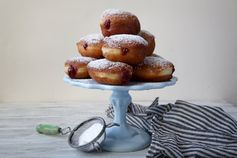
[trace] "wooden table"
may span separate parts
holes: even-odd
[[[79,102],[77,103],[29,103],[24,104],[22,103],[10,103],[12,104],[2,103],[0,105],[0,158],[44,158],[48,157],[59,158],[100,157],[107,158],[135,157],[133,158],[145,157],[146,153],[146,149],[138,152],[120,153],[102,152],[104,153],[84,153],[71,148],[67,142],[67,136],[47,136],[39,134],[35,131],[35,126],[40,123],[47,123],[54,124],[58,125],[62,127],[68,127],[66,126],[74,127],[81,122],[93,116],[99,116],[106,117],[104,112],[108,105],[108,103],[99,102]],[[230,114],[237,120],[237,106],[234,106],[223,101],[219,102],[202,102],[192,101],[195,103],[218,106],[222,107],[226,111]],[[150,102],[142,101],[141,104],[145,105],[149,105],[151,101]]]

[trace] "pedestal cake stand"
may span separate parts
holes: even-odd
[[[109,128],[106,128],[106,138],[102,144],[102,148],[107,151],[124,152],[142,150],[150,144],[151,139],[150,135],[146,132],[142,130],[129,125],[126,121],[126,113],[128,105],[131,103],[132,99],[129,93],[129,90],[140,90],[159,89],[176,84],[177,78],[173,77],[170,81],[162,82],[132,82],[128,84],[123,86],[119,86],[109,85],[100,84],[91,79],[71,79],[68,77],[64,77],[64,81],[74,86],[76,86],[90,89],[111,90],[112,94],[110,97],[110,101],[113,107],[114,111],[114,118],[113,122],[120,125],[118,126],[113,126]]]

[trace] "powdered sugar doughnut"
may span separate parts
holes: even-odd
[[[101,17],[100,24],[101,29],[104,36],[108,36],[116,34],[138,34],[140,30],[140,23],[137,17],[133,14],[129,12],[117,9],[108,9],[103,12]]]
[[[104,44],[102,48],[103,56],[107,59],[113,61],[118,61],[123,62],[129,64],[136,64],[140,63],[144,60],[145,56],[145,52],[146,48],[148,45],[147,41],[145,41],[142,37],[135,35],[122,34],[118,35],[114,35],[109,37],[105,37],[104,40]]]
[[[129,65],[121,62],[113,62],[106,59],[101,59],[97,60],[90,62],[87,66],[89,74],[91,77],[92,78],[99,83],[115,85],[119,85],[128,83],[132,76],[132,72],[133,68]]]
[[[78,50],[81,55],[84,56],[96,58],[100,58],[104,57],[102,55],[102,50],[101,50],[103,43],[103,39],[104,37],[102,35],[98,34],[92,34],[85,36],[81,38],[77,44]]]
[[[144,59],[143,63],[141,63],[133,67],[133,79],[136,80],[149,82],[153,82],[166,81],[170,80],[175,69],[173,64],[167,60],[159,56],[149,56]]]
[[[145,39],[148,43],[148,46],[145,52],[146,56],[148,56],[152,55],[153,51],[154,53],[155,45],[155,39],[154,35],[153,35],[149,32],[145,30],[141,30],[138,35]]]
[[[89,75],[87,69],[87,64],[92,61],[96,59],[95,58],[87,57],[75,57],[68,59],[65,63],[64,68],[65,66],[65,72],[70,78],[74,79],[78,79],[89,78]]]

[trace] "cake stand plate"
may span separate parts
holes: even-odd
[[[129,93],[129,90],[140,90],[159,89],[176,84],[177,78],[173,77],[170,81],[162,82],[130,82],[129,84],[121,86],[109,85],[100,84],[91,79],[70,79],[68,76],[64,77],[64,81],[74,86],[92,89],[111,90],[112,94],[110,98],[110,101],[113,107],[114,111],[114,118],[113,122],[120,126],[113,126],[106,129],[106,137],[102,145],[103,150],[109,151],[122,152],[135,151],[143,149],[147,147],[151,143],[151,138],[149,134],[145,131],[129,125],[126,121],[126,114],[128,106],[131,103],[132,99]]]

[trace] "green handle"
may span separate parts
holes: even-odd
[[[60,133],[61,128],[57,126],[48,124],[40,124],[36,126],[36,131],[41,134],[50,135],[56,135]]]

